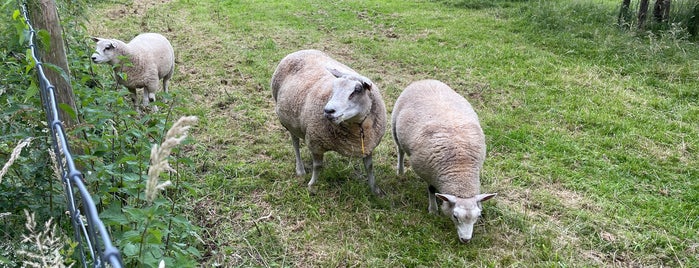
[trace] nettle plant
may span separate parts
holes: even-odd
[[[84,48],[84,57],[78,57],[76,65],[87,66],[82,72],[81,83],[74,87],[83,120],[75,133],[84,137],[82,147],[85,153],[78,158],[85,168],[85,179],[93,190],[94,199],[100,211],[100,217],[112,236],[115,246],[120,249],[125,266],[146,266],[155,267],[164,259],[167,266],[193,266],[201,255],[197,247],[199,243],[198,228],[177,212],[184,208],[177,202],[185,189],[191,188],[182,177],[192,166],[193,161],[178,154],[177,144],[189,142],[185,133],[195,120],[186,116],[172,124],[174,114],[179,113],[174,106],[176,98],[162,91],[161,101],[154,103],[162,108],[158,112],[138,114],[134,108],[127,91],[116,84],[108,67],[102,68],[80,62],[89,58],[90,48]],[[159,177],[170,179],[165,183],[158,183]],[[172,128],[167,132],[166,126],[173,124]],[[167,159],[172,160],[172,166],[168,163]],[[163,195],[156,194],[164,189]],[[170,157],[171,151],[176,157]]]
[[[26,55],[25,24],[19,19],[18,12],[3,6],[2,11],[5,19],[0,25],[0,61],[2,65],[0,72],[0,168],[10,162],[0,178],[0,255],[0,266],[13,266],[24,261],[17,252],[22,248],[21,243],[26,218],[24,211],[36,212],[36,220],[46,222],[52,217],[61,217],[61,208],[65,207],[60,182],[55,179],[50,168],[51,164],[48,155],[49,144],[47,140],[48,136],[40,98],[35,94],[38,90],[31,71],[31,59]],[[30,141],[27,145],[11,160],[13,152],[24,141]]]
[[[191,140],[186,138],[186,131],[196,122],[195,118],[185,117],[173,123],[175,115],[181,113],[176,106],[176,96],[165,93],[158,104],[161,112],[137,114],[126,90],[116,85],[109,68],[93,66],[88,59],[92,49],[88,35],[84,34],[79,10],[70,4],[71,10],[58,4],[63,25],[71,25],[65,33],[69,66],[79,122],[68,134],[76,162],[84,176],[84,180],[115,246],[120,250],[125,267],[156,267],[163,260],[167,266],[194,266],[201,255],[198,249],[201,240],[198,236],[199,229],[180,213],[185,207],[179,200],[191,187],[184,178],[193,165],[190,159],[181,155],[178,146],[186,146]],[[37,222],[46,222],[55,217],[60,230],[66,238],[73,237],[73,230],[64,213],[66,209],[63,188],[52,169],[48,152],[51,142],[40,100],[32,60],[27,54],[26,31],[21,18],[14,15],[1,24],[0,59],[7,68],[0,68],[0,138],[0,167],[8,160],[10,153],[18,142],[29,137],[34,139],[22,152],[0,183],[0,203],[3,225],[0,235],[7,244],[0,244],[1,251],[0,264],[23,263],[21,256],[13,254],[13,241],[20,242],[25,219],[23,210],[33,211]],[[77,259],[76,256],[66,256],[67,260]],[[160,178],[168,179],[166,183],[159,183]],[[74,247],[75,243],[67,243],[67,247]],[[63,252],[73,252],[68,248]]]
[[[191,265],[200,255],[196,246],[199,240],[197,235],[198,229],[179,213],[180,207],[177,202],[182,190],[190,187],[181,177],[191,166],[192,161],[185,157],[173,157],[172,166],[168,164],[161,168],[156,167],[163,161],[169,159],[170,152],[158,151],[154,153],[153,148],[167,148],[176,155],[180,153],[175,146],[181,142],[188,142],[183,135],[165,134],[165,126],[169,124],[173,109],[161,109],[162,113],[138,115],[133,108],[128,96],[128,92],[95,88],[84,92],[84,100],[91,100],[100,105],[88,105],[80,112],[86,119],[77,130],[78,135],[85,135],[85,152],[78,160],[90,171],[85,173],[85,178],[93,191],[94,200],[101,211],[100,216],[109,231],[127,266],[137,265],[156,266],[161,259],[165,260],[167,265]],[[163,195],[156,195],[157,191],[167,185],[158,182],[159,176],[169,179],[171,186],[166,188]],[[168,133],[181,129],[181,124],[175,123]],[[164,102],[171,102],[169,95]],[[154,168],[164,172],[153,172]],[[107,107],[105,110],[93,107]],[[173,139],[178,141],[173,145]]]

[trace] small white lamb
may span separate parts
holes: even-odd
[[[111,65],[118,83],[128,88],[131,93],[134,104],[138,110],[137,96],[136,88],[144,88],[143,97],[143,106],[146,107],[151,102],[155,102],[155,93],[159,87],[159,80],[163,80],[163,90],[168,93],[168,82],[172,78],[174,71],[175,57],[173,48],[168,40],[162,35],[155,33],[143,33],[135,37],[127,44],[122,41],[115,39],[93,38],[96,43],[96,51],[91,57],[92,61],[99,64],[105,63]],[[157,111],[157,106],[152,108]]]
[[[468,101],[445,84],[436,80],[422,80],[410,84],[397,99],[392,114],[392,133],[398,149],[398,175],[403,174],[404,154],[408,154],[413,171],[428,183],[428,192],[429,212],[436,213],[437,202],[436,197],[442,200],[441,210],[443,214],[450,217],[456,226],[459,240],[464,243],[469,241],[472,237],[473,228],[482,210],[480,202],[493,198],[497,194],[480,194],[480,173],[486,154],[485,138],[479,123],[478,117]]]
[[[380,189],[376,187],[372,161],[372,152],[379,143],[385,132],[386,124],[386,109],[378,87],[367,78],[360,75],[352,69],[317,50],[302,50],[290,54],[281,60],[272,77],[271,84],[273,97],[276,102],[275,110],[282,125],[290,132],[296,160],[296,175],[305,175],[304,165],[299,152],[299,140],[304,138],[312,155],[313,165],[312,176],[307,188],[312,191],[323,163],[324,152],[334,151],[346,156],[362,156],[369,184],[373,193],[380,194]]]

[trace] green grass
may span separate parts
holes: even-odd
[[[696,45],[672,36],[625,33],[615,27],[617,1],[342,1],[178,1],[139,1],[96,5],[88,26],[91,35],[127,39],[142,31],[161,32],[170,38],[176,50],[178,64],[171,88],[181,107],[200,117],[190,155],[198,167],[186,176],[196,190],[183,197],[192,206],[187,215],[203,228],[205,256],[202,266],[365,266],[369,267],[422,266],[516,266],[520,267],[561,266],[699,266],[699,212],[696,207],[699,202],[699,88],[699,50]],[[488,154],[482,177],[482,192],[499,192],[496,198],[484,204],[484,216],[476,227],[472,243],[460,245],[450,220],[427,214],[426,185],[409,169],[405,177],[395,176],[396,151],[388,133],[373,155],[378,185],[387,192],[384,198],[371,196],[360,160],[327,153],[325,170],[319,180],[316,195],[309,195],[305,187],[310,176],[294,176],[294,160],[288,135],[275,117],[269,82],[277,62],[288,53],[305,48],[322,49],[370,78],[380,86],[389,112],[400,91],[412,81],[429,78],[440,79],[468,98],[479,114],[487,138]],[[308,151],[304,148],[302,157],[310,163]],[[111,79],[105,66],[103,79]]]

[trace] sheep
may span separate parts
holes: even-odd
[[[296,161],[296,175],[301,176],[306,174],[299,150],[299,140],[304,139],[311,153],[313,165],[311,179],[308,183],[308,188],[311,193],[323,164],[324,152],[334,151],[344,156],[353,157],[363,157],[363,162],[367,175],[369,185],[374,194],[380,195],[381,191],[375,184],[372,160],[373,149],[380,143],[386,129],[386,109],[378,87],[369,79],[359,74],[349,67],[331,58],[323,52],[316,50],[301,50],[288,55],[281,60],[273,74],[271,81],[272,94],[275,102],[275,110],[281,123],[290,133]]]
[[[122,41],[115,39],[109,39],[93,37],[92,39],[96,42],[96,51],[91,57],[92,61],[99,64],[105,63],[112,66],[118,84],[123,85],[128,88],[131,94],[132,100],[138,111],[138,105],[136,101],[136,88],[144,88],[143,97],[143,106],[146,107],[151,102],[155,102],[155,93],[159,87],[159,80],[162,80],[164,92],[168,92],[168,82],[172,77],[174,72],[175,60],[174,50],[169,41],[162,35],[155,33],[144,33],[136,36],[127,44]],[[153,107],[153,111],[157,111],[157,107]],[[121,73],[126,74],[123,78]]]
[[[407,86],[396,101],[391,116],[393,138],[397,146],[398,156],[397,173],[401,176],[404,172],[404,153],[410,157],[409,161],[415,173],[428,183],[428,211],[437,215],[437,198],[442,199],[441,210],[443,214],[450,217],[456,227],[459,239],[464,244],[472,238],[473,228],[482,211],[481,202],[491,199],[497,194],[480,194],[480,173],[486,154],[485,137],[479,123],[478,117],[468,101],[445,84],[436,80],[421,80]]]

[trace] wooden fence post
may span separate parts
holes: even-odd
[[[42,62],[49,63],[60,68],[65,75],[65,77],[54,68],[44,68],[46,76],[54,86],[58,103],[67,105],[73,111],[73,115],[59,108],[59,115],[65,126],[69,129],[76,125],[78,122],[77,112],[74,95],[70,81],[70,76],[62,32],[56,6],[55,0],[30,0],[27,4],[30,20],[35,30],[46,30],[50,36],[50,44],[40,44],[47,47],[42,47],[38,48],[39,53]]]

